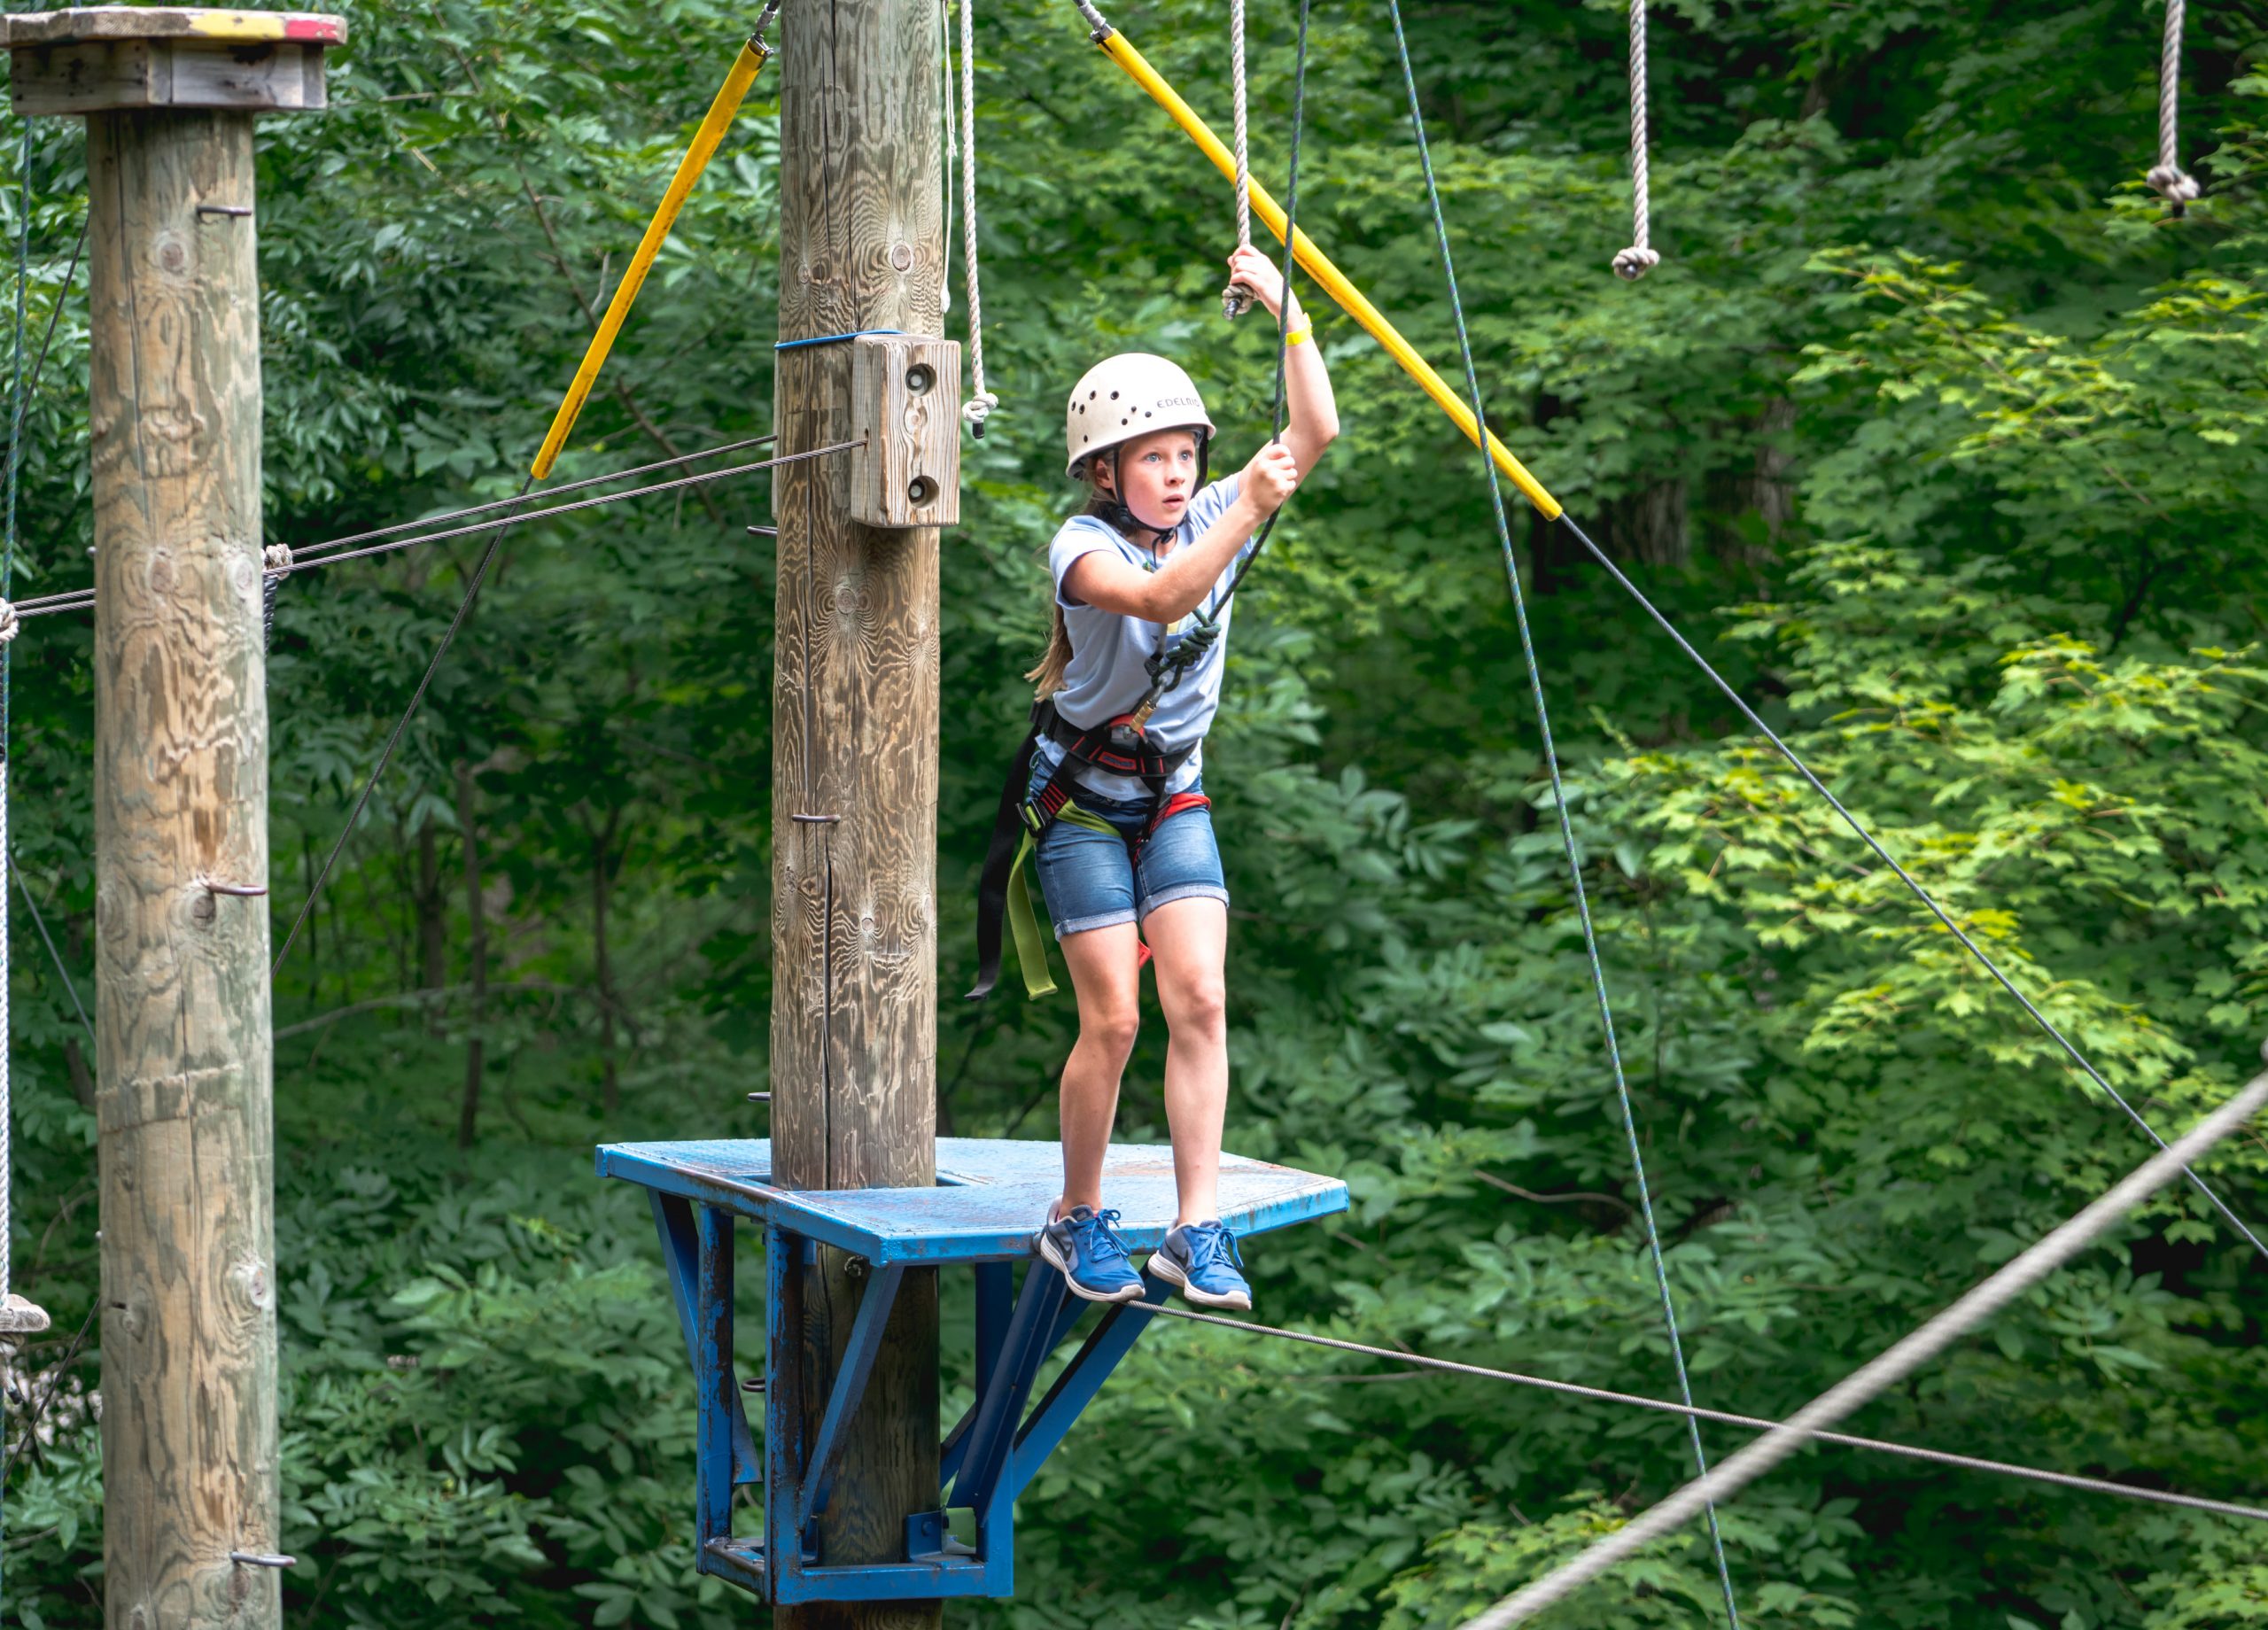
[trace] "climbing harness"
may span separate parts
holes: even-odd
[[[1233,186],[1238,247],[1243,250],[1251,247],[1246,17],[1245,0],[1230,0],[1231,52],[1234,173]],[[1233,279],[1222,293],[1223,319],[1234,321],[1250,308],[1254,297],[1252,290]]]
[[[1482,462],[1539,731],[1610,1068],[1629,1151],[1647,1245],[1680,1396],[1689,1408],[1692,1392],[1605,977],[1554,741],[1538,658],[1535,654],[1500,481],[1493,460]],[[1412,127],[1475,423],[1485,425],[1485,407],[1433,168],[1398,0],[1388,0]],[[1715,1508],[1705,1506],[1706,1525],[1730,1630],[1738,1630],[1741,1623]],[[1689,1448],[1699,1473],[1709,1468],[1697,1419],[1687,1417]]]
[[[613,295],[562,401],[532,467],[532,479],[542,480],[549,476],[639,292],[682,206],[723,139],[750,88],[773,52],[765,36],[780,7],[781,0],[768,0],[694,136]]]
[[[1645,0],[1628,0],[1628,74],[1630,109],[1633,230],[1633,244],[1617,252],[1612,263],[1613,272],[1626,281],[1635,282],[1659,263],[1660,255],[1650,246],[1650,219]]]
[[[2186,0],[2166,0],[2159,76],[2159,122],[2158,162],[2148,174],[2147,182],[2168,200],[2173,216],[2185,215],[2186,205],[2201,197],[2201,187],[2179,164],[2179,82]]]
[[[961,410],[975,438],[982,439],[990,414],[998,406],[998,397],[987,390],[984,369],[975,181],[976,169],[974,76],[973,0],[959,0],[961,188],[972,393]]]
[[[1060,819],[1123,840],[1131,863],[1138,863],[1143,846],[1167,820],[1193,810],[1209,808],[1209,799],[1197,793],[1166,794],[1166,785],[1196,752],[1200,742],[1167,753],[1150,746],[1141,725],[1125,714],[1088,729],[1061,719],[1052,699],[1041,699],[1033,707],[1029,729],[1015,754],[996,817],[979,887],[979,974],[967,999],[980,1000],[990,994],[1000,974],[1003,918],[1013,930],[1028,996],[1037,998],[1056,990],[1024,874],[1024,864],[1049,827]],[[1153,810],[1141,832],[1130,837],[1076,804],[1072,796],[1081,768],[1138,778],[1147,789]],[[1027,798],[1034,754],[1043,736],[1063,749],[1063,757],[1046,784]]]

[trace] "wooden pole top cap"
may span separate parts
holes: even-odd
[[[338,16],[295,12],[120,6],[0,16],[0,42],[12,52],[12,101],[19,115],[86,114],[159,108],[230,110],[252,113],[321,109],[327,103],[323,65],[328,47],[344,43],[347,26]]]
[[[165,40],[198,42],[218,46],[261,44],[289,42],[322,47],[346,43],[346,19],[335,15],[281,12],[167,8],[115,5],[0,16],[0,42],[12,50],[104,42]]]

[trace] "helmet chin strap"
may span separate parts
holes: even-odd
[[[1110,449],[1111,491],[1107,497],[1111,523],[1122,532],[1138,531],[1149,532],[1161,541],[1172,536],[1178,528],[1172,525],[1161,526],[1153,524],[1135,512],[1126,499],[1121,463],[1123,444]],[[1199,464],[1197,488],[1203,489],[1209,467],[1209,439],[1200,433],[1197,436]]]

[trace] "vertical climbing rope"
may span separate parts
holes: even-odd
[[[1633,244],[1617,252],[1612,263],[1613,271],[1626,281],[1635,282],[1659,263],[1660,255],[1650,246],[1650,184],[1648,147],[1646,21],[1645,0],[1628,0],[1628,74],[1630,106]]]
[[[2168,200],[2175,215],[2186,213],[2186,205],[2200,197],[2200,185],[2180,167],[2179,161],[2179,84],[2186,0],[2166,0],[2159,79],[2159,136],[2157,165],[2148,173],[2148,182]]]
[[[998,397],[987,390],[984,372],[975,181],[975,119],[974,103],[974,50],[973,0],[959,0],[961,178],[964,248],[972,392],[962,410],[976,439],[982,439],[990,413],[999,405]]]
[[[1689,1380],[1607,988],[1558,763],[1497,470],[1487,448],[1485,407],[1431,158],[1398,0],[1388,0],[1420,162],[1477,429],[1488,488],[1538,726],[1609,1061],[1633,1165],[1639,1204],[1681,1398],[1689,1407],[1693,1404]],[[1737,1630],[1740,1623],[1714,1504],[1705,1506],[1707,1525],[1729,1625]],[[1706,1475],[1708,1464],[1697,1419],[1688,1417],[1690,1449],[1699,1475]]]
[[[1247,87],[1245,0],[1230,0],[1234,176],[1233,185],[1238,248],[1251,247]],[[1253,299],[1252,291],[1234,280],[1222,292],[1223,319],[1235,320],[1249,309]]]

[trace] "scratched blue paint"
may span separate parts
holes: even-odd
[[[696,1141],[601,1145],[596,1170],[649,1189],[697,1381],[696,1566],[780,1604],[1012,1595],[1014,1501],[1152,1318],[1144,1304],[1111,1309],[1028,1419],[1025,1414],[1037,1371],[1084,1311],[1051,1271],[1030,1273],[1011,1303],[1014,1264],[1030,1261],[1030,1234],[1060,1189],[1060,1150],[1052,1141],[939,1139],[936,1188],[819,1191],[787,1190],[773,1184],[768,1141]],[[979,1400],[943,1446],[953,1505],[975,1507],[976,1554],[927,1550],[883,1564],[831,1564],[810,1548],[810,1513],[823,1507],[832,1458],[859,1402],[885,1311],[874,1292],[893,1287],[903,1268],[969,1264],[979,1280]],[[730,1533],[730,1486],[753,1474],[752,1448],[733,1370],[731,1222],[741,1217],[765,1227],[769,1272],[764,1536],[760,1541]],[[808,1441],[803,1407],[802,1262],[815,1242],[863,1255],[876,1270],[814,1443]],[[1236,1156],[1223,1157],[1222,1217],[1242,1237],[1346,1209],[1347,1188],[1339,1180]],[[1122,1231],[1133,1250],[1155,1249],[1177,1209],[1169,1148],[1113,1145],[1105,1163],[1104,1199],[1123,1215]]]

